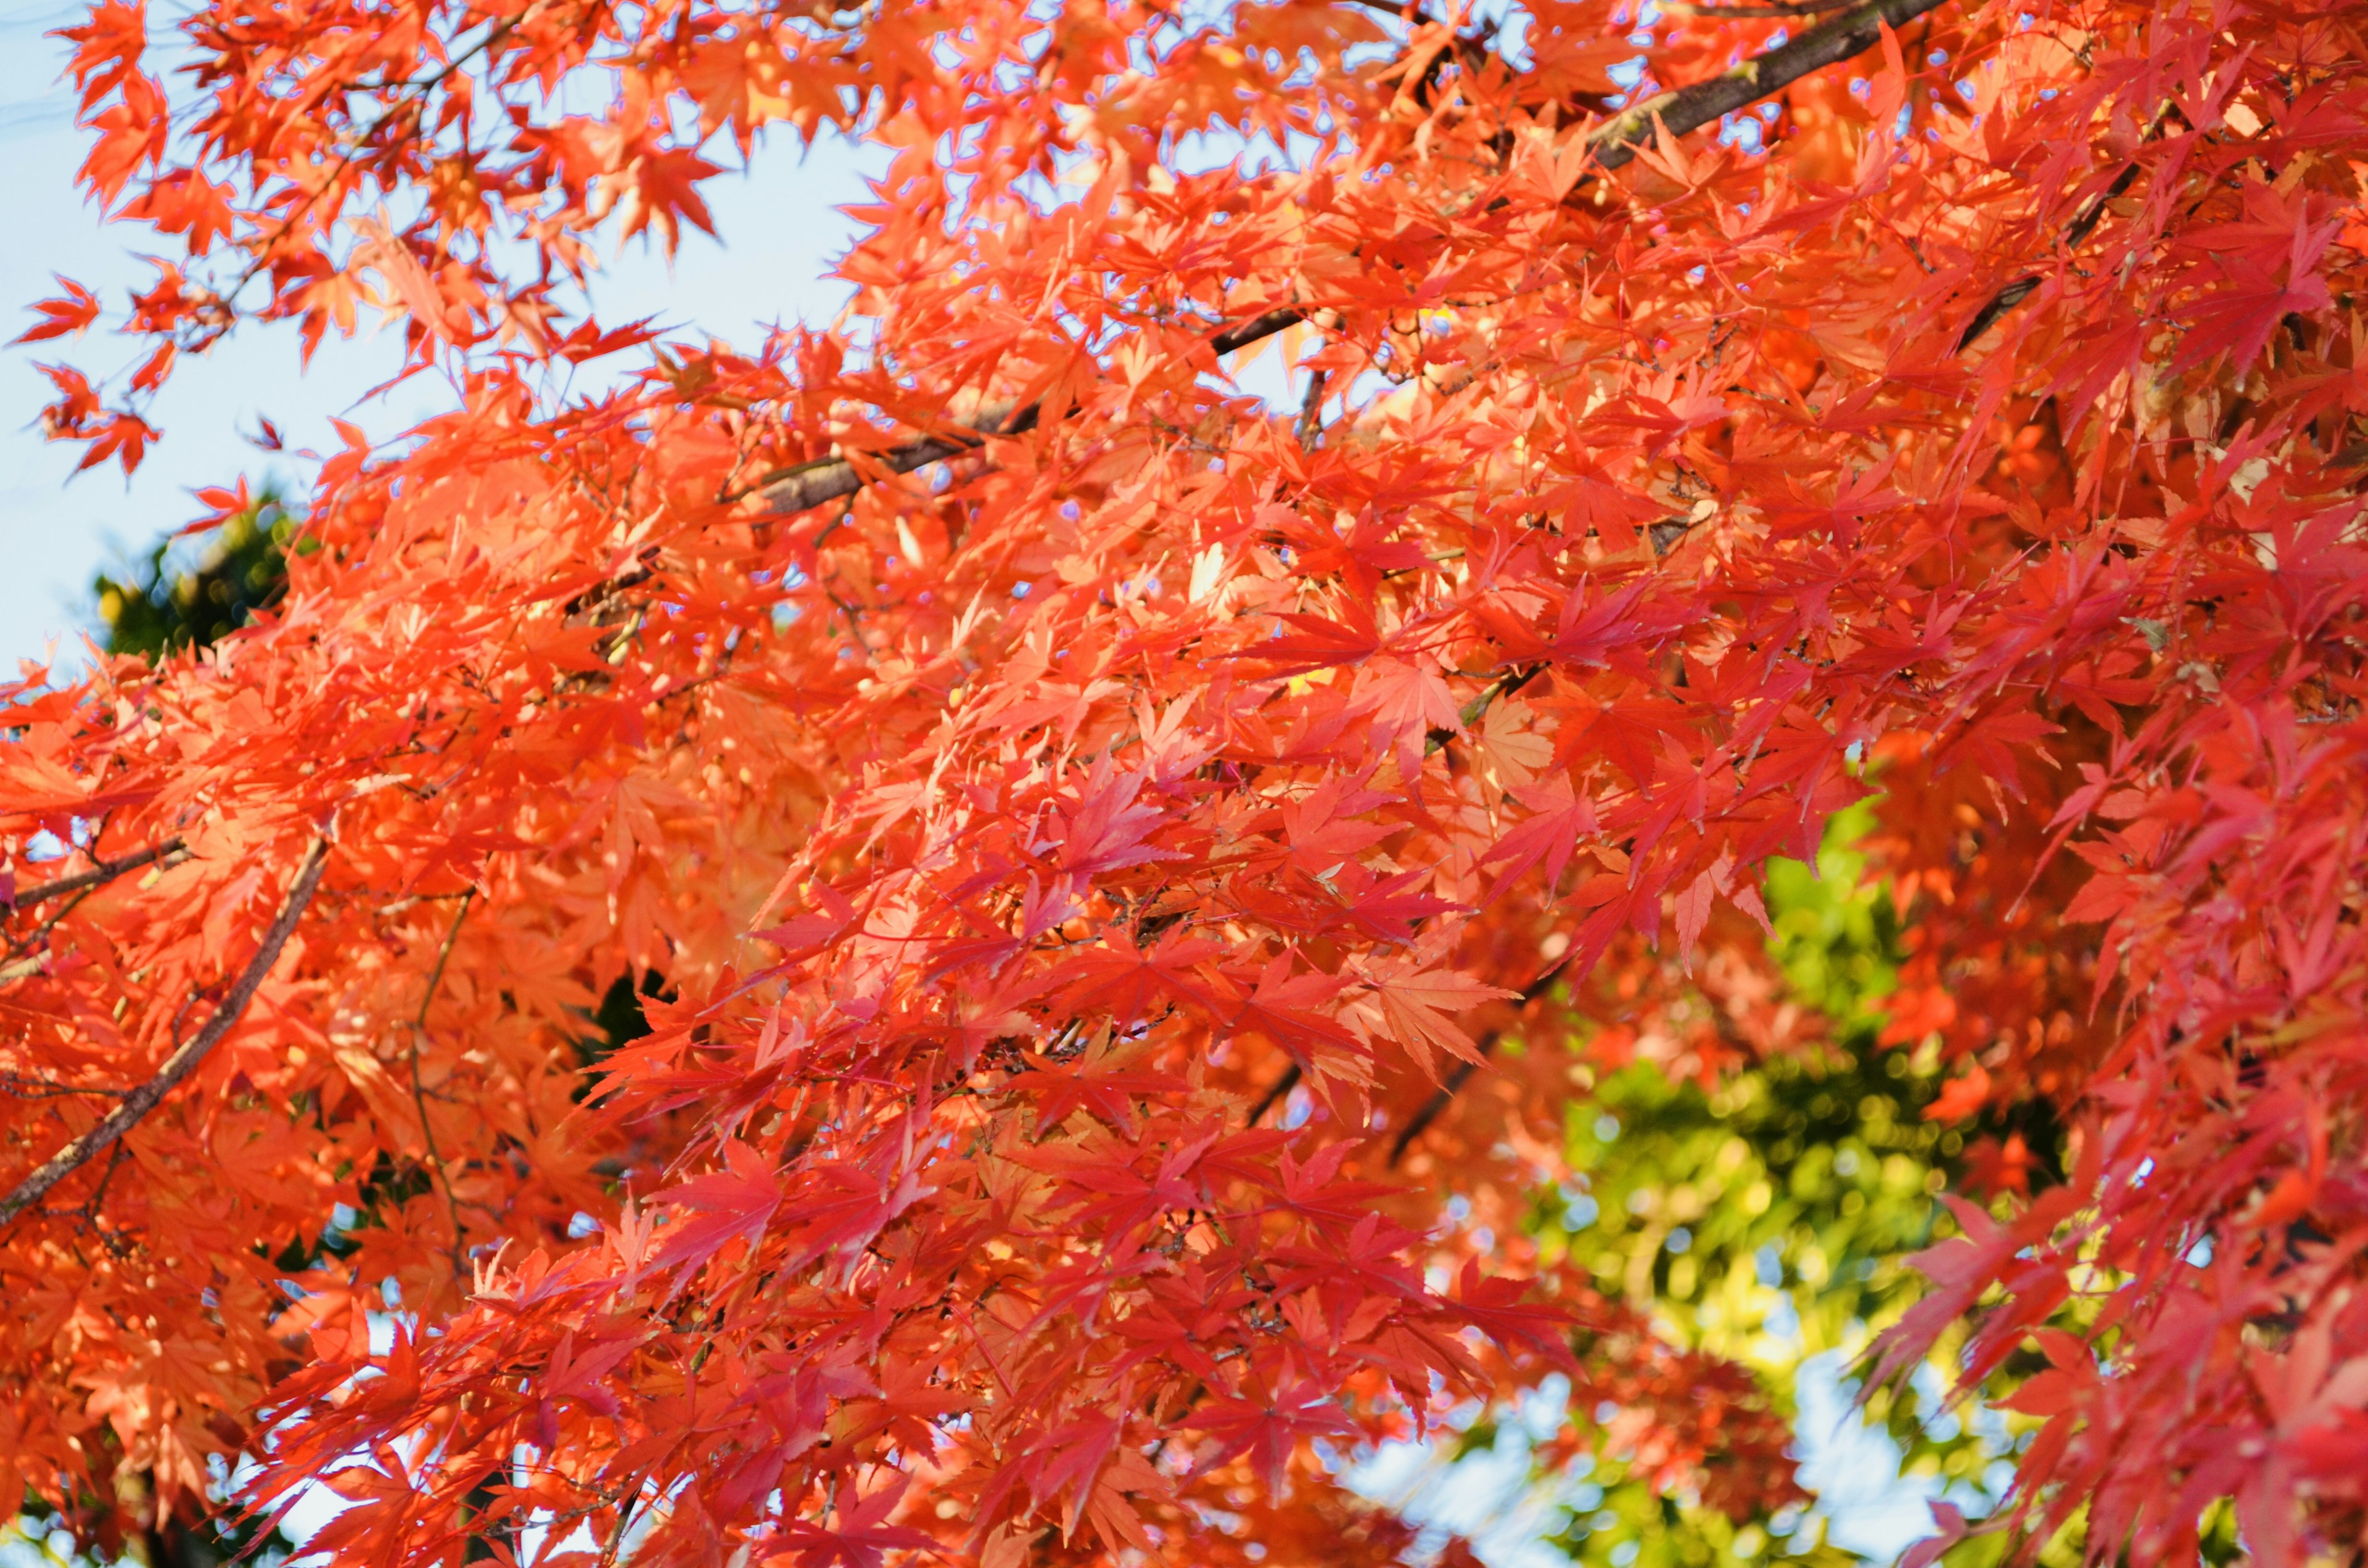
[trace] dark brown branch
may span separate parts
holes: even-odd
[[[1210,348],[1218,357],[1232,353],[1307,321],[1313,312],[1293,306],[1270,311],[1247,322],[1219,333],[1210,340]]]
[[[1656,120],[1673,137],[1687,134],[1781,90],[1804,75],[1861,53],[1878,43],[1884,25],[1895,28],[1940,6],[1944,0],[1870,0],[1705,82],[1663,93],[1628,109],[1588,134],[1598,169],[1608,171],[1633,162],[1638,146],[1653,138]],[[770,511],[778,514],[800,511],[853,494],[867,482],[845,458],[830,458],[768,477],[758,485]],[[872,454],[869,462],[892,473],[907,473],[939,460],[977,449],[987,435],[1016,435],[1034,426],[1041,415],[1041,404],[1029,403],[1008,419],[993,415],[971,427],[980,433],[933,436]],[[1309,320],[1312,309],[1280,307],[1212,336],[1208,347],[1221,358]]]
[[[1479,1062],[1461,1062],[1395,1137],[1386,1166],[1394,1169],[1413,1143],[1448,1107],[1454,1096],[1477,1071]],[[1548,994],[1567,968],[1573,953],[1554,960],[1521,992],[1515,1005],[1520,1010]],[[1479,1056],[1488,1056],[1501,1037],[1501,1030],[1488,1030],[1474,1043]]]
[[[1676,0],[1665,9],[1680,14],[1714,18],[1743,19],[1826,15],[1843,8],[1847,0],[1802,0],[1796,4],[1775,0],[1766,4],[1695,4]]]
[[[17,892],[9,902],[18,910],[62,895],[105,883],[123,874],[186,850],[185,840],[176,836],[155,846],[112,860],[95,861],[94,869]]]
[[[1395,1169],[1413,1143],[1450,1105],[1453,1097],[1477,1071],[1479,1063],[1461,1061],[1394,1139],[1386,1165]],[[1484,1058],[1491,1053],[1499,1038],[1498,1031],[1489,1030],[1474,1043],[1477,1051]]]
[[[17,1184],[0,1202],[0,1225],[12,1221],[63,1179],[142,1120],[203,1059],[240,1019],[309,904],[324,868],[328,840],[316,837],[301,864],[283,907],[265,935],[257,951],[204,1028],[171,1054],[153,1078],[129,1093],[107,1117]]]
[[[1326,371],[1317,370],[1311,374],[1303,399],[1300,417],[1296,431],[1296,437],[1303,448],[1312,449],[1320,443],[1322,431],[1321,406],[1328,378]]]
[[[1954,349],[1961,355],[2023,300],[2037,290],[2044,279],[2034,274],[2003,287],[1977,312],[1960,335]],[[2140,172],[2140,165],[2133,160],[2108,188],[2092,199],[2066,228],[2062,243],[2066,250],[2080,244],[2100,222],[2109,203],[2125,193],[2135,181]],[[2158,132],[2164,119],[2159,116],[2149,136]]]
[[[1292,1062],[1260,1098],[1248,1116],[1247,1125],[1254,1128],[1271,1108],[1290,1093],[1300,1082],[1304,1074],[1298,1062]]]
[[[1741,63],[1714,78],[1659,95],[1629,109],[1589,134],[1589,143],[1598,148],[1597,165],[1606,170],[1623,166],[1654,134],[1654,122],[1658,119],[1674,138],[1712,123],[1773,94],[1804,75],[1861,53],[1879,42],[1884,26],[1895,28],[1938,7],[1943,0],[1871,0]]]

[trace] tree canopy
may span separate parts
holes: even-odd
[[[1560,1376],[1573,1413],[1547,1463],[1583,1454],[1671,1562],[1737,1548],[1799,1501],[1782,1399],[1742,1340],[1753,1312],[1885,1324],[1867,1371],[1914,1442],[1949,1445],[1909,1379],[1930,1360],[2026,1431],[2005,1499],[1917,1551],[2185,1562],[2242,1548],[2271,1564],[2358,1548],[2368,1466],[2362,655],[2368,7],[1541,1],[1487,14],[1382,4],[723,6],[712,0],[201,0],[153,43],[142,6],[102,0],[71,28],[93,198],[167,253],[124,310],[69,282],[27,337],[117,330],[138,348],[117,380],[56,364],[50,433],[129,468],[176,360],[256,322],[296,321],[308,355],[383,316],[456,406],[383,449],[352,431],[278,537],[232,475],[203,505],[277,551],[212,622],[13,683],[0,782],[8,912],[0,1099],[0,1471],[110,1540],[321,1482],[352,1503],[312,1544],[340,1561],[839,1564],[1403,1562],[1413,1532],[1344,1487],[1344,1458]],[[838,321],[739,346],[598,313],[601,248],[712,225],[701,182],[822,134],[893,150],[840,273],[857,291]]]

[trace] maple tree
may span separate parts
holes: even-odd
[[[1881,785],[1864,849],[1909,920],[1869,1063],[1925,1051],[1942,1077],[1916,1119],[1968,1125],[1953,1218],[1872,1367],[1883,1382],[1935,1356],[2037,1426],[2004,1506],[1918,1554],[2066,1540],[2090,1561],[2194,1559],[2230,1499],[2248,1553],[2279,1563],[2359,1543],[2368,1449],[2362,1139],[2362,430],[2368,70],[2361,6],[1533,4],[1497,17],[1379,5],[719,6],[709,0],[207,0],[153,47],[141,6],[103,0],[70,29],[94,198],[173,251],[114,324],[140,347],[120,383],[55,364],[51,434],[131,467],[175,363],[250,322],[296,321],[307,352],[382,313],[459,405],[384,450],[355,433],[320,465],[278,599],[202,650],[23,673],[0,766],[9,854],[0,1471],[107,1536],[322,1481],[353,1504],[310,1544],[342,1560],[726,1562],[1390,1562],[1411,1533],[1342,1488],[1337,1457],[1561,1373],[1590,1442],[1656,1492],[1739,1525],[1800,1500],[1767,1389],[1710,1345],[1685,1345],[1531,1223],[1533,1194],[1588,1176],[1565,1119],[1634,1060],[1671,1084],[1785,1073],[1855,1027],[1788,998],[1762,874]],[[856,134],[894,152],[841,271],[858,293],[839,322],[737,348],[598,316],[598,247],[713,225],[699,187],[766,138]],[[26,336],[63,341],[108,313],[70,284]],[[1241,390],[1261,355],[1290,376],[1295,408]],[[251,511],[244,485],[206,493],[214,523]],[[621,994],[647,1031],[590,1023]]]

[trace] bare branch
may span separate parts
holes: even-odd
[[[1322,431],[1321,405],[1328,377],[1326,372],[1318,369],[1311,374],[1303,400],[1296,435],[1301,447],[1313,450],[1320,442]]]
[[[1588,136],[1600,170],[1616,169],[1634,160],[1636,147],[1653,137],[1656,120],[1672,137],[1686,134],[1772,94],[1810,73],[1862,52],[1878,42],[1884,25],[1895,28],[1941,6],[1944,0],[1870,0],[1707,81],[1656,96],[1600,126]],[[833,457],[768,477],[758,487],[773,514],[793,513],[853,494],[867,482],[849,460]],[[899,475],[978,448],[988,435],[1017,435],[1037,425],[1042,406],[1031,403],[1008,417],[995,413],[973,426],[979,437],[940,434],[872,454],[868,463]],[[1213,335],[1208,347],[1221,358],[1311,319],[1311,309],[1281,306]]]
[[[155,846],[112,860],[95,861],[94,869],[17,892],[9,902],[19,910],[61,895],[105,883],[123,874],[186,851],[185,840],[176,836]]]
[[[111,1113],[17,1185],[0,1202],[0,1225],[9,1222],[63,1179],[134,1127],[186,1077],[238,1021],[309,904],[324,868],[329,840],[316,837],[302,862],[284,905],[266,933],[262,944],[221,1006],[199,1032],[170,1055],[154,1077],[129,1093]]]
[[[1697,4],[1680,0],[1673,0],[1665,9],[1684,15],[1724,19],[1743,19],[1827,15],[1844,8],[1845,0],[1772,0],[1764,4]]]
[[[1621,167],[1634,158],[1635,149],[1652,137],[1656,119],[1673,136],[1686,134],[1770,96],[1811,73],[1861,53],[1880,41],[1884,27],[1895,28],[1938,7],[1943,0],[1870,0],[1711,79],[1663,94],[1630,108],[1590,133],[1589,142],[1600,149],[1596,164],[1605,170]]]
[[[1030,404],[1013,416],[1007,408],[990,411],[969,428],[973,431],[926,437],[874,455],[870,461],[891,473],[904,475],[934,462],[977,449],[988,436],[1018,435],[1034,427],[1039,416],[1039,404]],[[869,481],[847,459],[831,457],[769,477],[759,486],[771,512],[791,514],[854,494]]]
[[[1219,333],[1209,341],[1212,351],[1221,357],[1267,338],[1310,319],[1314,312],[1295,308],[1281,308]]]

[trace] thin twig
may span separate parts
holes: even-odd
[[[627,1494],[620,1498],[618,1517],[614,1527],[604,1545],[598,1562],[598,1568],[614,1568],[620,1549],[642,1499],[641,1495],[647,1475],[646,1469],[634,1476],[628,1488]]]
[[[129,1093],[111,1113],[17,1185],[0,1202],[0,1224],[10,1222],[64,1177],[114,1142],[148,1115],[199,1062],[239,1020],[311,902],[325,865],[329,839],[317,836],[301,864],[283,907],[265,935],[262,944],[220,1007],[198,1034],[172,1053],[153,1078]]]
[[[1689,133],[1782,89],[1804,75],[1862,52],[1879,42],[1884,26],[1895,28],[1940,6],[1945,0],[1870,0],[1708,80],[1656,96],[1594,129],[1587,137],[1598,173],[1624,166],[1660,128],[1672,137]],[[768,476],[757,486],[773,514],[793,513],[853,494],[869,482],[849,459],[830,457]],[[1019,434],[1034,427],[1042,416],[1042,403],[1030,403],[1008,418],[991,415],[971,426],[977,437],[960,433],[926,437],[869,455],[866,465],[898,475],[980,448],[987,436]],[[1207,347],[1221,358],[1311,319],[1314,307],[1279,307],[1212,336]]]
[[[67,1085],[57,1081],[8,1072],[0,1072],[0,1094],[17,1098],[32,1098],[85,1096],[113,1098],[119,1091],[102,1087]]]
[[[397,88],[406,95],[370,120],[370,124],[348,138],[327,178],[313,182],[312,190],[284,216],[275,232],[256,250],[256,256],[222,297],[234,301],[269,265],[272,252],[334,187],[380,133],[407,112],[415,112],[436,90],[476,58],[513,33],[526,17],[520,17],[495,23],[477,43],[449,60],[442,67],[418,81],[383,82],[369,85],[370,91]]]
[[[449,1250],[456,1281],[464,1281],[466,1275],[462,1247],[462,1224],[446,1165],[436,1143],[420,1075],[420,1041],[425,1038],[430,1008],[455,946],[462,924],[472,907],[476,889],[472,886],[465,892],[433,965],[412,1034],[409,1061],[412,1095],[421,1123],[423,1141],[443,1191],[453,1233]]]
[[[97,890],[94,887],[86,887],[77,891],[63,901],[28,932],[7,942],[8,950],[13,953],[26,953],[42,945],[52,931],[77,910]],[[0,981],[12,981],[31,969],[38,969],[44,960],[44,955],[37,954],[31,958],[0,971]]]
[[[129,1245],[118,1236],[108,1232],[99,1220],[98,1214],[108,1187],[126,1154],[126,1146],[119,1142],[111,1149],[106,1167],[90,1196],[77,1211],[83,1221],[79,1232],[96,1232],[108,1250],[120,1256],[129,1252]]]

